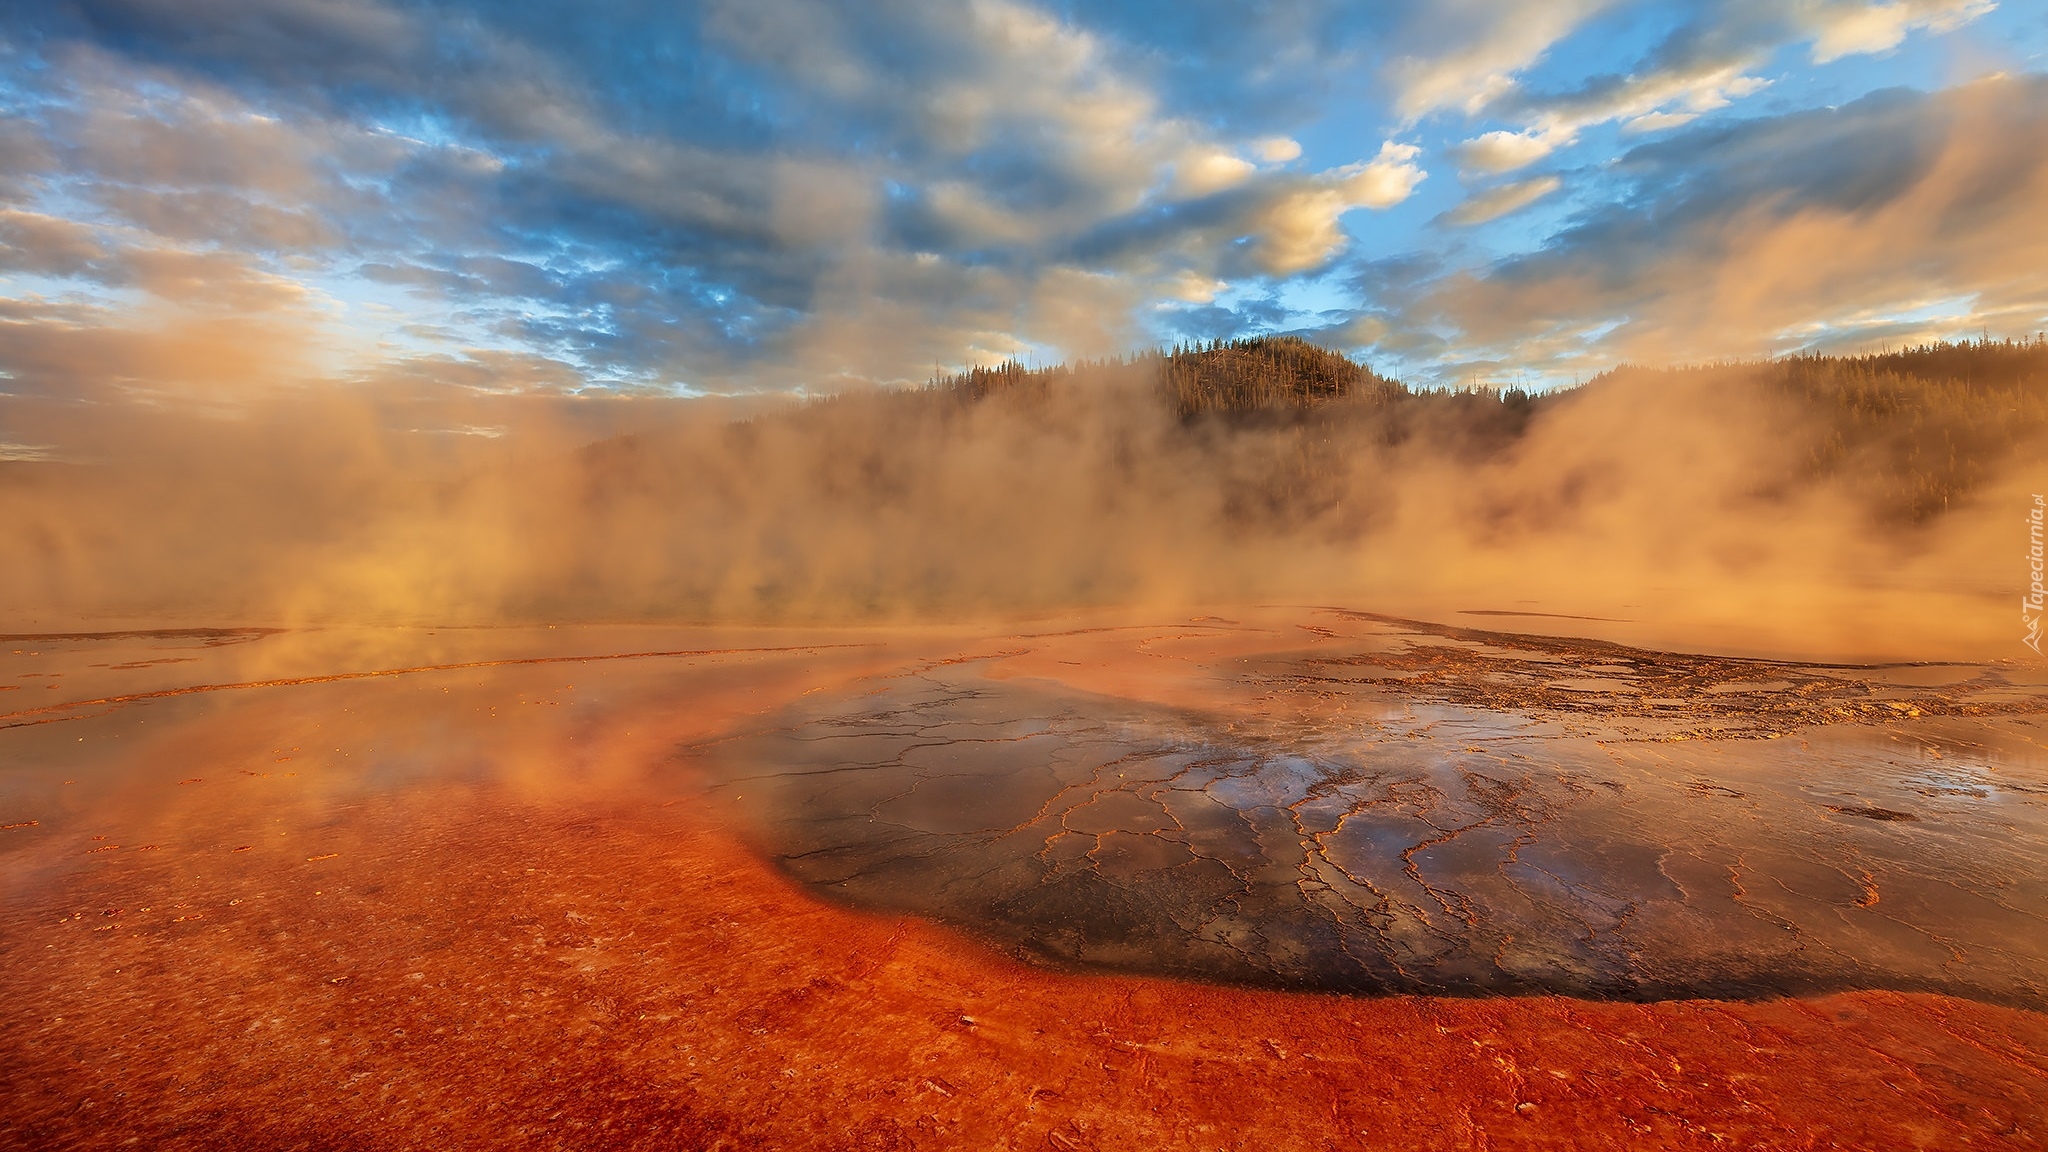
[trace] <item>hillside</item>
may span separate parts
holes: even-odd
[[[995,397],[1043,397],[1061,385],[1108,381],[1149,383],[1166,410],[1191,429],[1220,420],[1234,441],[1257,440],[1247,432],[1291,429],[1290,444],[1273,465],[1288,475],[1260,500],[1268,515],[1311,495],[1331,456],[1372,444],[1386,447],[1416,439],[1434,451],[1474,461],[1506,454],[1544,412],[1607,394],[1676,391],[1702,385],[1725,392],[1730,401],[1774,408],[1768,434],[1793,433],[1797,439],[1782,475],[1758,478],[1760,490],[1824,483],[1847,484],[1881,521],[1923,523],[1982,487],[2020,448],[2048,432],[2048,340],[1938,343],[1861,356],[1802,355],[1766,362],[1655,369],[1622,366],[1578,387],[1536,393],[1518,389],[1412,389],[1338,353],[1289,335],[1187,345],[1117,361],[1031,369],[1012,363],[938,379],[926,388],[971,403]]]

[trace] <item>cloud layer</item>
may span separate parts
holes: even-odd
[[[2036,33],[1983,0],[1742,0],[1674,6],[1488,0],[1370,11],[1322,0],[1162,9],[1137,0],[1080,16],[1014,0],[783,1],[588,14],[535,3],[406,5],[390,0],[68,0],[0,15],[0,420],[0,441],[25,444],[30,413],[64,403],[234,404],[253,390],[397,379],[467,390],[823,391],[1004,358],[1099,355],[1166,340],[1280,329],[1320,332],[1417,379],[1456,378],[1474,365],[1513,360],[1556,374],[1613,362],[1881,337],[1897,331],[2032,330],[2048,305],[2018,261],[2043,232],[1970,180],[2032,180],[2041,151],[2035,77],[1868,96],[1930,45],[1997,35],[2023,48]],[[1828,246],[1830,270],[1770,259],[1794,234]],[[1969,151],[1978,132],[2011,132],[2003,159]],[[1843,204],[1839,187],[1904,199]]]
[[[1991,78],[1931,96],[1900,89],[1876,93],[1841,107],[1697,129],[1631,150],[1620,159],[1621,191],[1611,202],[1579,212],[1540,249],[1430,281],[1396,309],[1391,325],[1506,359],[1594,370],[1616,360],[1702,360],[1921,342],[1954,334],[1959,322],[2001,334],[2035,331],[2048,322],[2048,233],[2037,207],[2048,200],[2048,78]],[[1506,208],[1537,188],[1511,184],[1498,191]]]

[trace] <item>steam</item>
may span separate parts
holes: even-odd
[[[1575,624],[1633,641],[1834,657],[2019,656],[2006,595],[2019,579],[2027,494],[2043,485],[2016,451],[1992,458],[1938,515],[1903,518],[1870,501],[1868,468],[1813,469],[1831,427],[1762,385],[1758,367],[1623,375],[1523,408],[1484,395],[1395,405],[1342,404],[1255,419],[1181,418],[1162,397],[1154,364],[1103,366],[978,400],[961,393],[863,391],[805,405],[381,388],[274,390],[214,406],[106,405],[85,419],[54,408],[3,438],[53,448],[44,458],[0,460],[0,597],[12,632],[113,624],[476,624],[618,620],[820,624],[1040,616],[1084,608],[1190,609],[1255,601],[1336,604],[1449,620],[1471,611],[1529,613],[1518,625],[1557,628],[1552,616],[1599,617],[1613,624]]]

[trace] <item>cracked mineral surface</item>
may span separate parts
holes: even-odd
[[[1296,626],[1312,646],[1216,621],[1148,641],[1201,667],[1203,644],[1213,646],[1208,708],[1173,708],[1015,674],[1018,653],[999,651],[877,678],[785,710],[760,731],[703,750],[764,849],[814,889],[861,906],[929,914],[1050,964],[1353,992],[1532,993],[1635,999],[1755,997],[1859,988],[1926,990],[2041,1008],[2048,991],[2048,690],[2015,667],[1954,665],[1830,666],[1645,651],[1607,643],[1496,634],[1327,610]]]

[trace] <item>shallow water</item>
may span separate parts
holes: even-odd
[[[1470,994],[1545,992],[1616,998],[1756,997],[1861,988],[1931,990],[2038,1008],[2048,998],[2048,758],[2041,749],[2043,697],[1992,668],[1823,668],[1513,640],[1358,619],[1313,650],[1230,657],[1213,708],[1177,709],[1011,674],[999,656],[887,677],[780,712],[751,734],[702,749],[720,796],[788,873],[838,900],[935,917],[1055,965],[1347,991]]]

